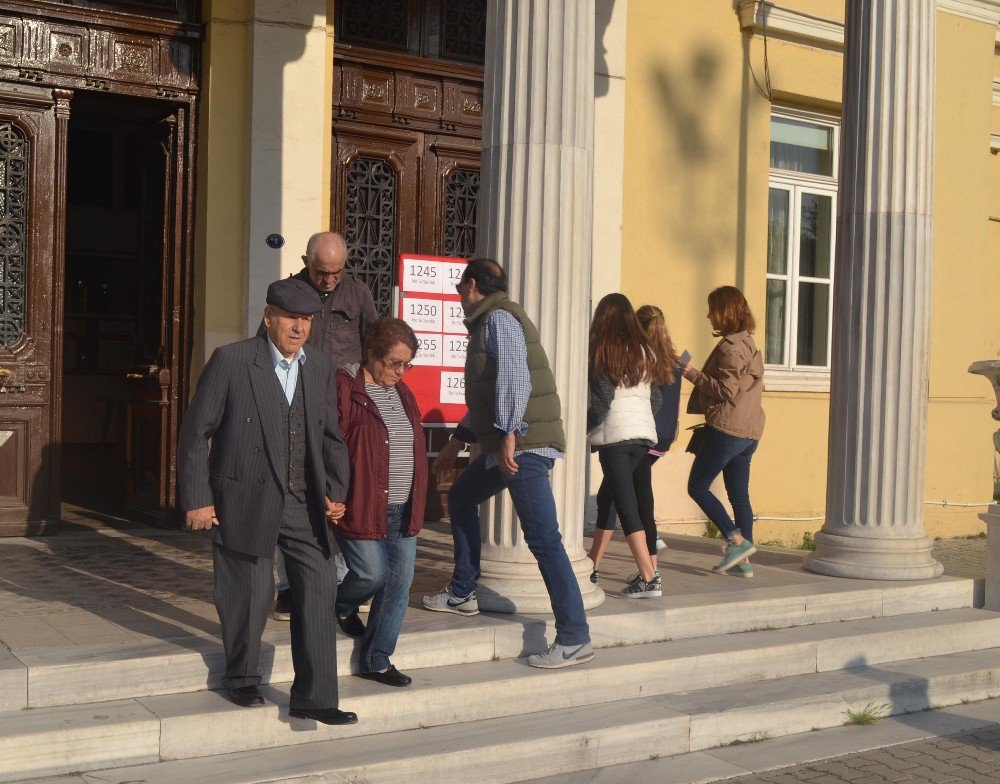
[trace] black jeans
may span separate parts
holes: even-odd
[[[597,527],[606,530],[614,530],[616,517],[621,519],[623,532],[627,535],[640,531],[645,531],[649,555],[655,555],[657,534],[653,511],[653,496],[651,484],[651,467],[655,457],[648,453],[648,444],[611,444],[599,449],[599,458],[604,474],[597,496]]]

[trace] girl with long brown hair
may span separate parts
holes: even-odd
[[[748,557],[756,551],[753,541],[753,512],[749,496],[749,479],[751,459],[759,444],[765,420],[762,404],[764,362],[752,336],[756,321],[741,290],[731,286],[723,286],[712,291],[708,297],[708,319],[719,342],[700,371],[689,364],[684,366],[683,374],[695,387],[688,404],[687,412],[704,414],[706,422],[703,439],[697,450],[688,483],[688,493],[729,542],[724,558],[713,570],[722,574],[739,563],[741,576],[752,577],[753,573]],[[710,488],[718,474],[723,473],[727,493],[735,514],[735,524]]]
[[[666,378],[665,382],[656,386],[663,402],[654,416],[657,442],[649,448],[634,472],[634,482],[640,516],[646,536],[646,546],[656,575],[658,571],[658,549],[666,546],[659,538],[655,525],[651,470],[654,463],[668,451],[677,434],[680,398],[680,369],[662,310],[654,305],[644,305],[635,312],[657,367],[653,374],[657,378]],[[591,580],[596,584],[600,576],[600,563],[612,537],[617,518],[608,481],[604,478],[597,493],[597,524],[589,555],[594,564]]]
[[[590,331],[589,360],[588,442],[598,453],[604,476],[605,496],[599,500],[600,532],[595,538],[595,548],[603,541],[605,548],[613,526],[616,511],[639,572],[622,589],[623,596],[641,598],[662,596],[662,584],[647,543],[648,536],[639,507],[639,497],[646,492],[643,476],[636,471],[650,449],[658,442],[654,416],[661,403],[656,385],[665,381],[669,367],[658,360],[628,299],[619,292],[604,297],[596,308]],[[652,552],[655,556],[655,527]]]

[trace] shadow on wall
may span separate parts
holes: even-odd
[[[615,0],[596,0],[595,9],[595,75],[610,76],[610,68],[606,57],[608,50],[603,41],[612,19]],[[601,98],[609,93],[609,80],[595,78],[595,98]]]
[[[735,194],[727,187],[725,151],[713,137],[709,122],[717,114],[709,108],[718,105],[720,98],[720,64],[718,55],[707,44],[696,48],[685,69],[672,70],[662,62],[654,68],[651,77],[662,122],[665,128],[663,147],[655,156],[666,163],[659,179],[664,183],[663,220],[662,225],[671,247],[681,250],[678,258],[671,259],[669,263],[686,262],[695,265],[694,293],[699,296],[707,293],[718,280],[715,268],[730,262],[733,254],[731,212]]]

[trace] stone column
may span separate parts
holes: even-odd
[[[992,439],[994,448],[993,461],[993,485],[992,502],[987,512],[978,516],[987,524],[987,552],[985,598],[984,609],[1000,611],[1000,428],[993,435]],[[998,404],[991,413],[994,420],[1000,423],[1000,360],[974,362],[969,369],[970,373],[984,376],[991,384]]]
[[[847,5],[843,114],[837,242],[826,520],[813,555],[806,560],[808,570],[834,576],[899,580],[935,578],[943,567],[932,559],[923,524],[924,461],[928,394],[929,323],[932,264],[932,201],[934,150],[935,0],[851,0]]]
[[[567,438],[567,453],[553,471],[553,485],[564,542],[583,592],[585,608],[603,603],[603,592],[588,581],[592,566],[583,549],[583,530],[586,458],[585,431],[587,348],[592,253],[595,0],[499,0],[489,3],[484,106],[483,187],[480,205],[478,253],[501,261],[509,273],[511,298],[521,303],[538,326],[558,384]],[[507,492],[488,503],[483,526],[482,574],[478,597],[481,608],[504,612],[550,612],[550,602],[535,561],[524,542]]]
[[[309,235],[325,228],[324,145],[331,134],[324,108],[332,99],[327,84],[327,0],[253,0],[253,18],[249,21],[250,74],[248,202],[247,235],[248,276],[245,321],[247,334],[254,334],[259,326],[267,286],[274,280],[302,270],[302,258]],[[271,234],[280,234],[286,243],[279,248],[269,247],[264,240]]]

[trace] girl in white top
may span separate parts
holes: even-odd
[[[646,535],[637,500],[645,488],[637,488],[636,483],[645,480],[635,471],[657,439],[654,415],[660,405],[660,394],[656,385],[663,382],[661,370],[629,300],[618,292],[604,297],[596,308],[590,331],[589,364],[588,442],[598,453],[606,484],[610,487],[613,503],[611,514],[617,513],[639,573],[622,590],[623,595],[639,598],[662,596],[662,585],[647,548]]]

